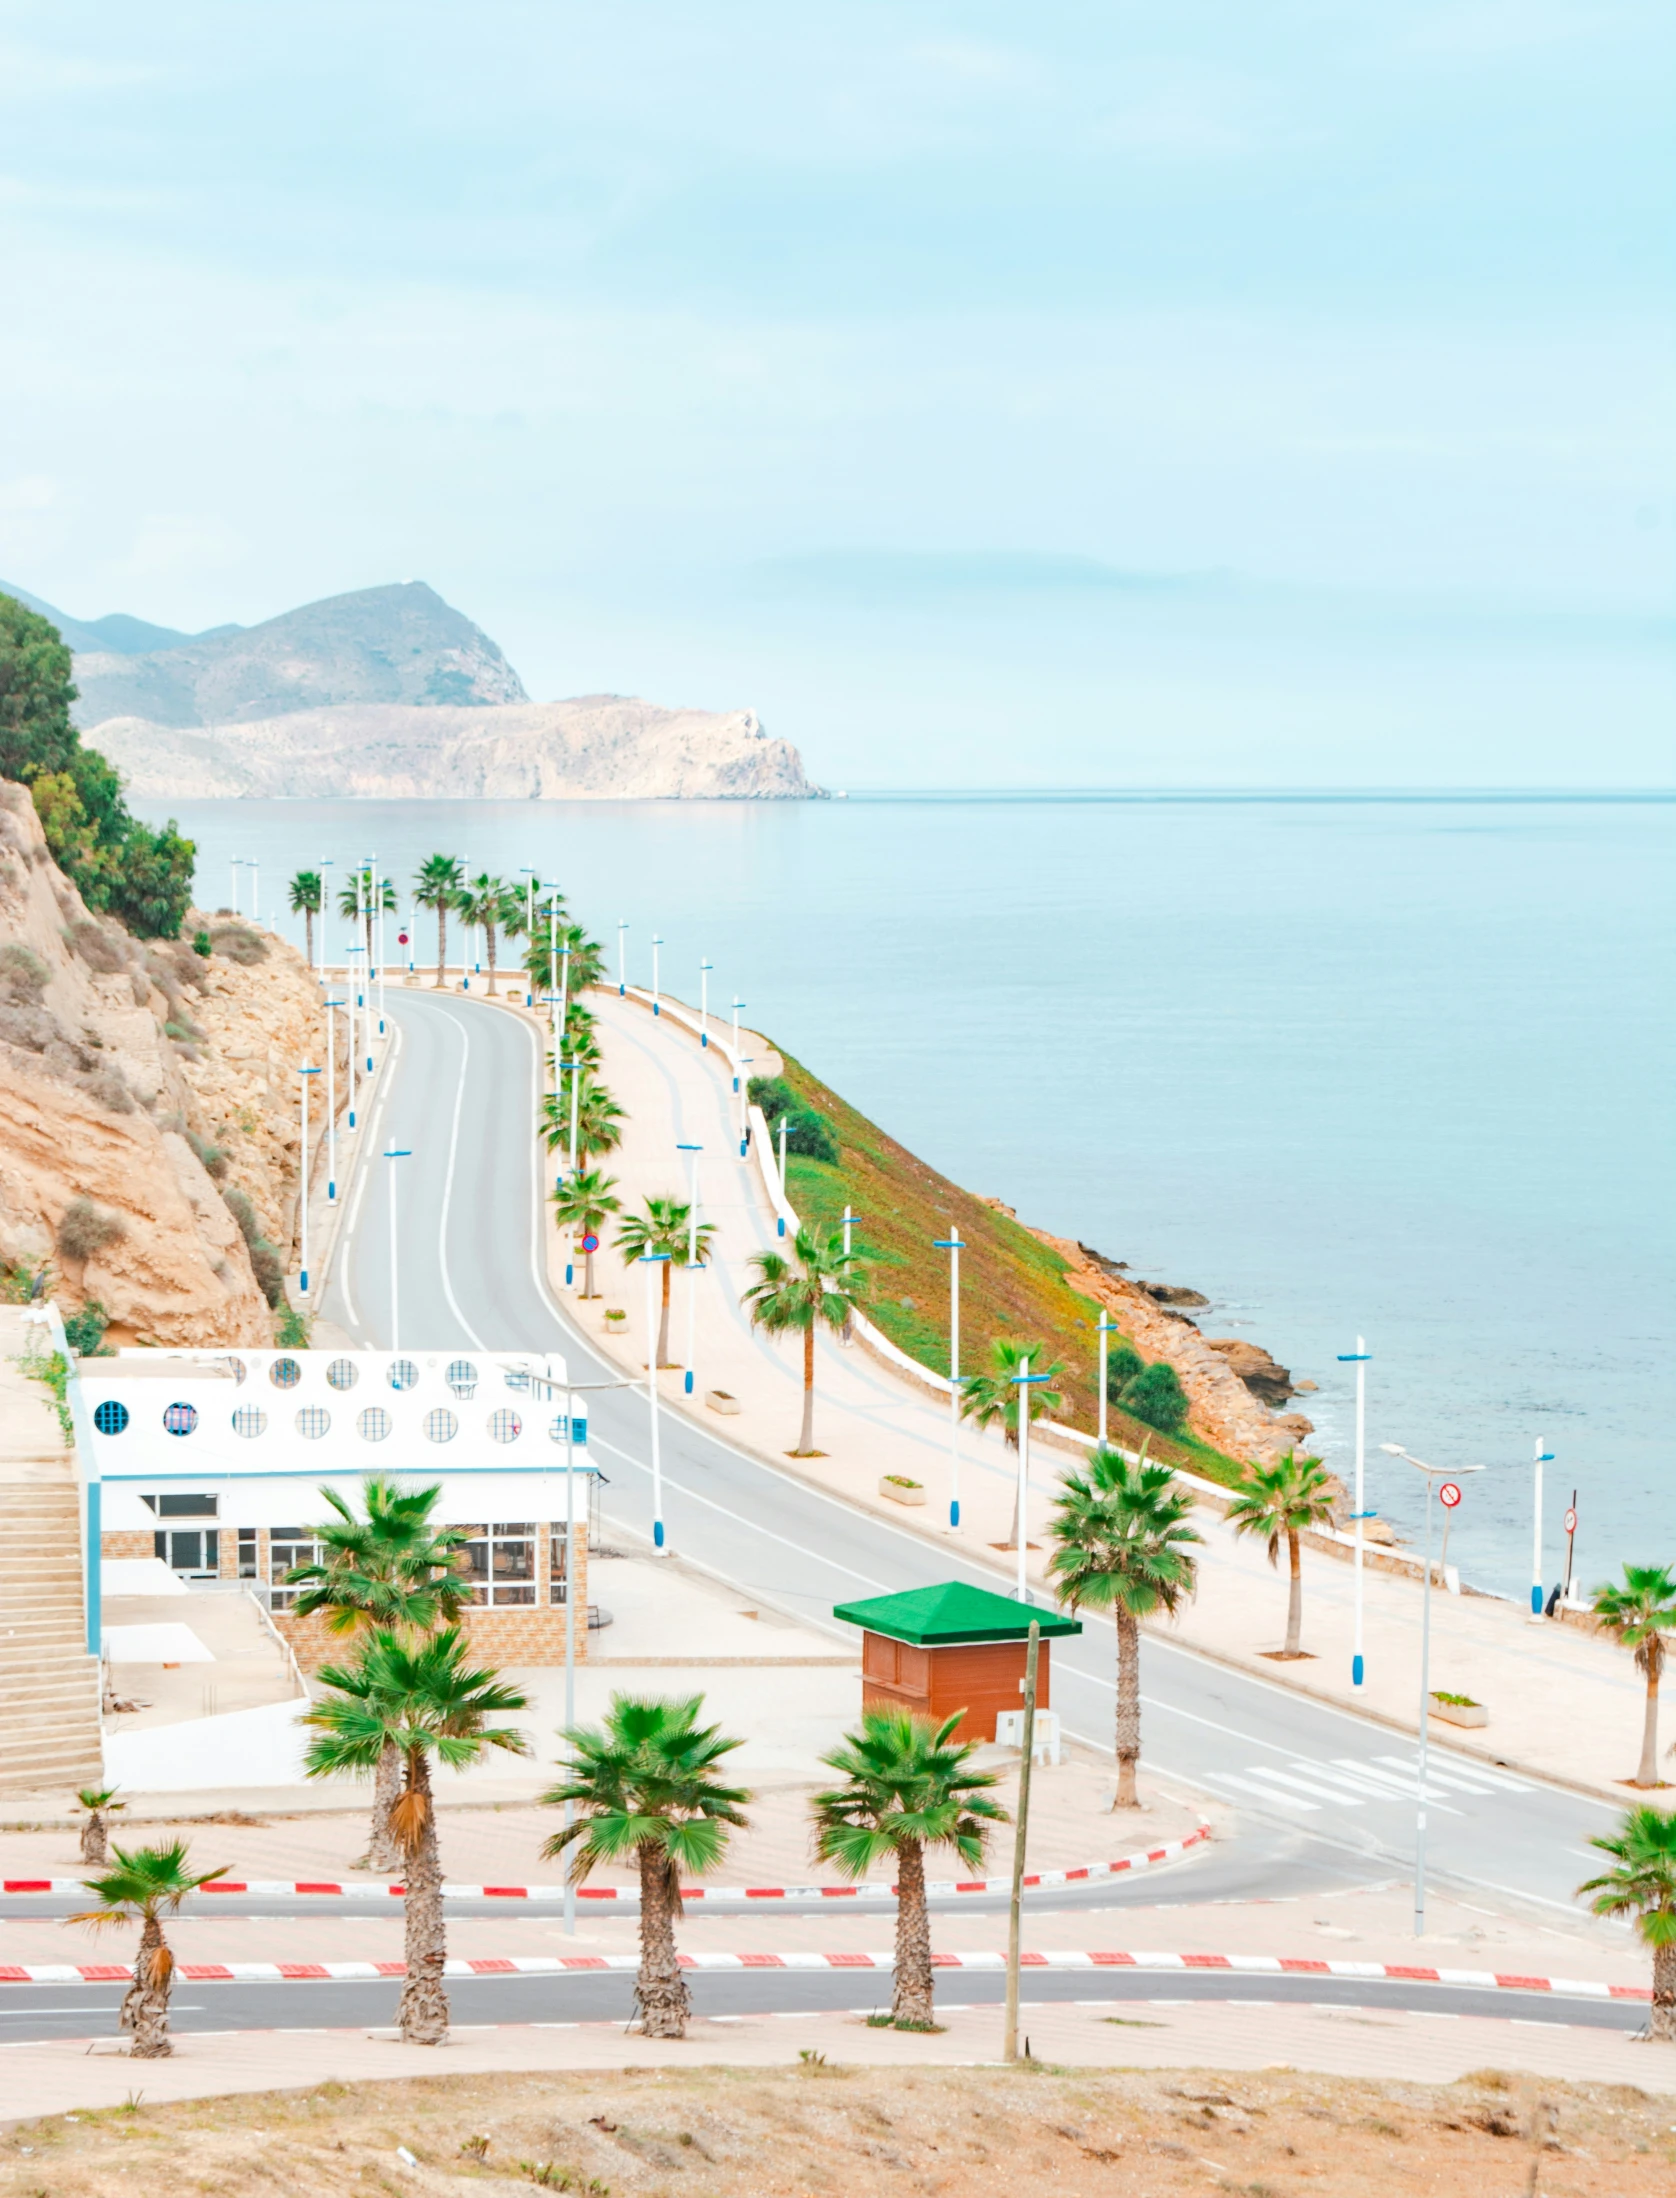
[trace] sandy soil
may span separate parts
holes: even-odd
[[[1317,2190],[1342,2198],[1399,2190],[1667,2195],[1676,2184],[1676,2138],[1668,2105],[1627,2086],[1573,2086],[1482,2072],[1445,2088],[1295,2075],[918,2069],[900,2073],[813,2064],[792,2072],[720,2069],[426,2079],[113,2109],[13,2126],[0,2143],[0,2193],[62,2198],[119,2190],[144,2198],[182,2192],[431,2192],[536,2186],[599,2194],[693,2193],[695,2198],[817,2193],[947,2192],[986,2198],[1036,2185],[1070,2197],[1157,2198],[1220,2187],[1267,2198]]]

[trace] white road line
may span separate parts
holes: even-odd
[[[1279,1804],[1308,1813],[1318,1813],[1319,1804],[1302,1799],[1287,1791],[1262,1786],[1237,1774],[1222,1772],[1205,1772],[1202,1782],[1217,1787],[1229,1787],[1267,1802]]]
[[[469,1039],[464,1029],[460,1028],[462,1047],[461,1066],[448,1150],[439,1234],[439,1269],[448,1305],[470,1341],[480,1350],[488,1349],[461,1310],[452,1286],[448,1258],[448,1228],[470,1051]]]
[[[1312,1774],[1300,1774],[1270,1766],[1248,1765],[1245,1772],[1246,1776],[1301,1791],[1307,1796],[1317,1796],[1344,1808],[1361,1808],[1364,1799],[1334,1786]]]

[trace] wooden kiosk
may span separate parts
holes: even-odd
[[[998,1712],[1022,1707],[1027,1639],[1032,1618],[1040,1627],[1037,1685],[1037,1709],[1051,1707],[1051,1638],[1082,1633],[1080,1621],[963,1583],[954,1582],[834,1606],[834,1617],[863,1628],[863,1709],[904,1708],[937,1724],[959,1712],[956,1737],[968,1741],[994,1741]]]

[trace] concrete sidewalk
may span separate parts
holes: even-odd
[[[1009,1536],[1017,1468],[999,1438],[961,1427],[958,1456],[963,1525],[956,1537],[946,1526],[952,1452],[947,1404],[860,1347],[817,1341],[816,1459],[790,1459],[801,1413],[801,1350],[752,1331],[739,1298],[752,1279],[751,1254],[781,1244],[755,1155],[741,1162],[730,1068],[716,1043],[706,1052],[672,1015],[654,1019],[642,1003],[600,989],[588,999],[598,1016],[605,1078],[627,1112],[625,1144],[608,1162],[628,1211],[648,1194],[685,1193],[684,1142],[702,1143],[700,1198],[703,1217],[718,1224],[713,1257],[692,1294],[696,1395],[688,1401],[678,1370],[659,1376],[666,1406],[692,1414],[712,1435],[898,1525],[995,1567],[1001,1585],[1012,1576]],[[1452,1746],[1630,1806],[1640,1796],[1625,1784],[1638,1758],[1644,1692],[1631,1659],[1607,1641],[1551,1624],[1532,1624],[1519,1608],[1489,1598],[1435,1593],[1432,1688],[1471,1695],[1491,1713],[1483,1731],[1433,1726]],[[1194,1521],[1205,1538],[1198,1599],[1164,1631],[1204,1654],[1414,1733],[1418,1725],[1420,1585],[1411,1579],[1368,1571],[1364,1585],[1365,1686],[1352,1689],[1353,1576],[1349,1565],[1305,1551],[1305,1663],[1274,1662],[1284,1631],[1286,1582],[1255,1544],[1235,1541],[1211,1504],[1200,1504]],[[649,1352],[642,1282],[622,1265],[609,1231],[596,1263],[597,1302],[569,1293],[570,1309],[603,1354],[640,1378]],[[1039,1436],[1033,1443],[1029,1540],[1040,1543],[1055,1481],[1072,1454]],[[670,1355],[685,1358],[689,1313],[687,1276],[675,1274]],[[881,1496],[880,1477],[896,1473],[923,1484],[929,1501],[917,1510]],[[549,1229],[550,1274],[561,1291],[569,1246]],[[724,1419],[705,1409],[703,1395],[714,1388],[731,1392],[740,1409]],[[1030,1578],[1044,1585],[1043,1552],[1031,1553]],[[627,1313],[623,1332],[605,1323],[608,1307]]]

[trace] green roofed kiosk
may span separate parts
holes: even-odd
[[[937,1724],[959,1712],[958,1738],[970,1741],[994,1741],[997,1713],[1022,1706],[1027,1636],[1032,1618],[1041,1630],[1036,1703],[1043,1710],[1051,1705],[1050,1639],[1082,1633],[1081,1621],[958,1581],[834,1606],[834,1617],[863,1628],[863,1709],[904,1708]]]

